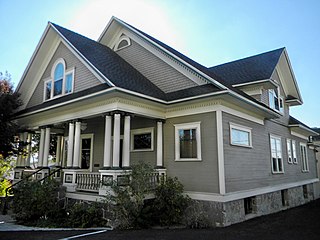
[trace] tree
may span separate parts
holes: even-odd
[[[14,88],[11,79],[11,75],[6,71],[4,75],[1,71],[0,74],[0,154],[6,159],[13,151],[13,138],[18,128],[17,124],[12,120],[14,113],[22,103],[19,97],[19,93],[14,92]]]

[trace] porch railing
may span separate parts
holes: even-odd
[[[77,183],[76,189],[80,191],[86,191],[95,192],[99,192],[100,185],[101,185],[100,177],[101,177],[100,173],[77,173],[76,176],[76,185]]]
[[[161,174],[160,172],[156,171],[152,172],[149,176],[149,187],[148,185],[149,190],[155,190],[158,185],[164,181],[165,181],[165,174]]]

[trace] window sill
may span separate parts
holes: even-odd
[[[178,159],[175,159],[176,162],[193,162],[191,161],[195,162],[199,162],[203,160],[202,159],[194,158],[182,158]]]
[[[136,149],[137,150],[133,149],[129,151],[134,152],[154,152],[154,149],[138,149],[140,150]]]
[[[277,175],[284,174],[284,172],[272,172],[273,175]]]
[[[242,147],[252,149],[253,148],[252,145],[248,145],[250,146],[246,145],[236,144],[230,143],[231,146],[240,147]]]

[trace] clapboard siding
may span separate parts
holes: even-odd
[[[80,60],[76,57],[74,55],[63,43],[60,43],[57,49],[49,63],[36,88],[32,96],[27,105],[27,108],[38,105],[42,103],[44,98],[43,96],[44,92],[44,80],[51,78],[51,73],[52,67],[56,60],[60,58],[64,59],[66,63],[66,69],[70,69],[74,67],[75,68],[74,83],[74,92],[78,92],[101,84],[101,83],[88,69],[84,64],[80,62]]]
[[[300,147],[299,143],[305,141],[291,135],[288,128],[276,122],[266,120],[264,126],[240,118],[223,112],[224,151],[226,184],[227,192],[241,191],[285,183],[290,183],[315,178],[316,174],[314,166],[315,164],[315,155],[313,150],[308,149],[308,157],[310,169],[310,173],[302,173]],[[229,126],[230,122],[240,124],[252,128],[252,148],[233,146],[230,143],[230,133]],[[282,154],[285,174],[272,174],[271,164],[270,141],[270,134],[281,137],[282,147]],[[296,141],[298,164],[289,164],[287,161],[287,154],[286,139],[288,138]]]
[[[130,46],[120,50],[116,52],[131,65],[163,91],[167,93],[196,86],[197,84],[182,74],[153,54],[131,39],[131,44]]]
[[[168,176],[177,177],[182,183],[186,191],[208,192],[215,193],[219,192],[218,172],[217,153],[216,128],[216,118],[215,113],[207,113],[203,114],[200,114],[167,119],[164,125],[164,164],[167,169]],[[198,122],[201,121],[201,141],[202,161],[179,162],[175,161],[175,129],[174,125],[184,123]]]

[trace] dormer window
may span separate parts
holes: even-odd
[[[51,71],[51,78],[45,80],[44,87],[44,101],[69,94],[73,92],[74,78],[74,68],[68,69],[66,69],[66,65],[64,59],[60,58],[54,64]]]
[[[279,112],[283,113],[284,111],[284,102],[282,97],[280,97],[279,90],[279,88],[275,89],[269,89],[269,107]]]

